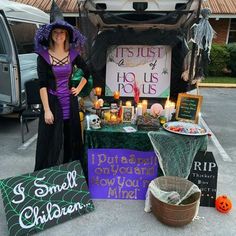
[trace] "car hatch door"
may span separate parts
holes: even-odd
[[[20,106],[20,76],[19,71],[20,71],[17,53],[16,51],[15,42],[6,17],[3,11],[0,9],[0,104],[4,104],[11,105],[15,107]]]

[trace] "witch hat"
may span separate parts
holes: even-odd
[[[56,2],[53,0],[52,3],[50,11],[50,23],[54,22],[58,20],[64,20],[63,14],[62,13]]]
[[[65,29],[68,31],[69,35],[69,44],[70,42],[72,48],[76,48],[81,47],[83,46],[86,40],[86,37],[82,34],[81,34],[79,30],[64,20],[63,14],[62,13],[60,9],[54,0],[53,0],[50,12],[50,23],[42,26],[37,30],[35,37],[35,51],[38,52],[45,49],[46,48],[48,48],[49,44],[49,38],[52,30],[56,28],[60,28]]]

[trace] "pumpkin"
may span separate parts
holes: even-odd
[[[225,195],[220,195],[222,196],[218,196],[215,202],[215,206],[218,211],[222,213],[227,213],[231,210],[232,206],[232,203],[230,199]]]

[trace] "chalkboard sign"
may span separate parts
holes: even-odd
[[[41,231],[45,229],[89,212],[94,211],[94,206],[89,193],[84,175],[79,161],[75,161],[70,163],[19,176],[6,179],[0,181],[0,186],[3,198],[10,236],[14,236],[29,235]]]
[[[202,102],[202,96],[198,95],[193,95],[182,93],[181,92],[178,96],[176,110],[176,120],[181,120],[196,123],[198,123],[199,115],[200,110]]]
[[[217,190],[217,185],[218,167],[212,152],[198,152],[194,159],[188,179],[199,187],[201,191],[201,196],[200,205],[202,206],[215,207],[215,202]]]

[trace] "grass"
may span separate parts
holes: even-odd
[[[222,83],[229,84],[231,83],[236,84],[236,77],[227,77],[221,76],[223,77],[208,77],[201,82],[204,83]]]

